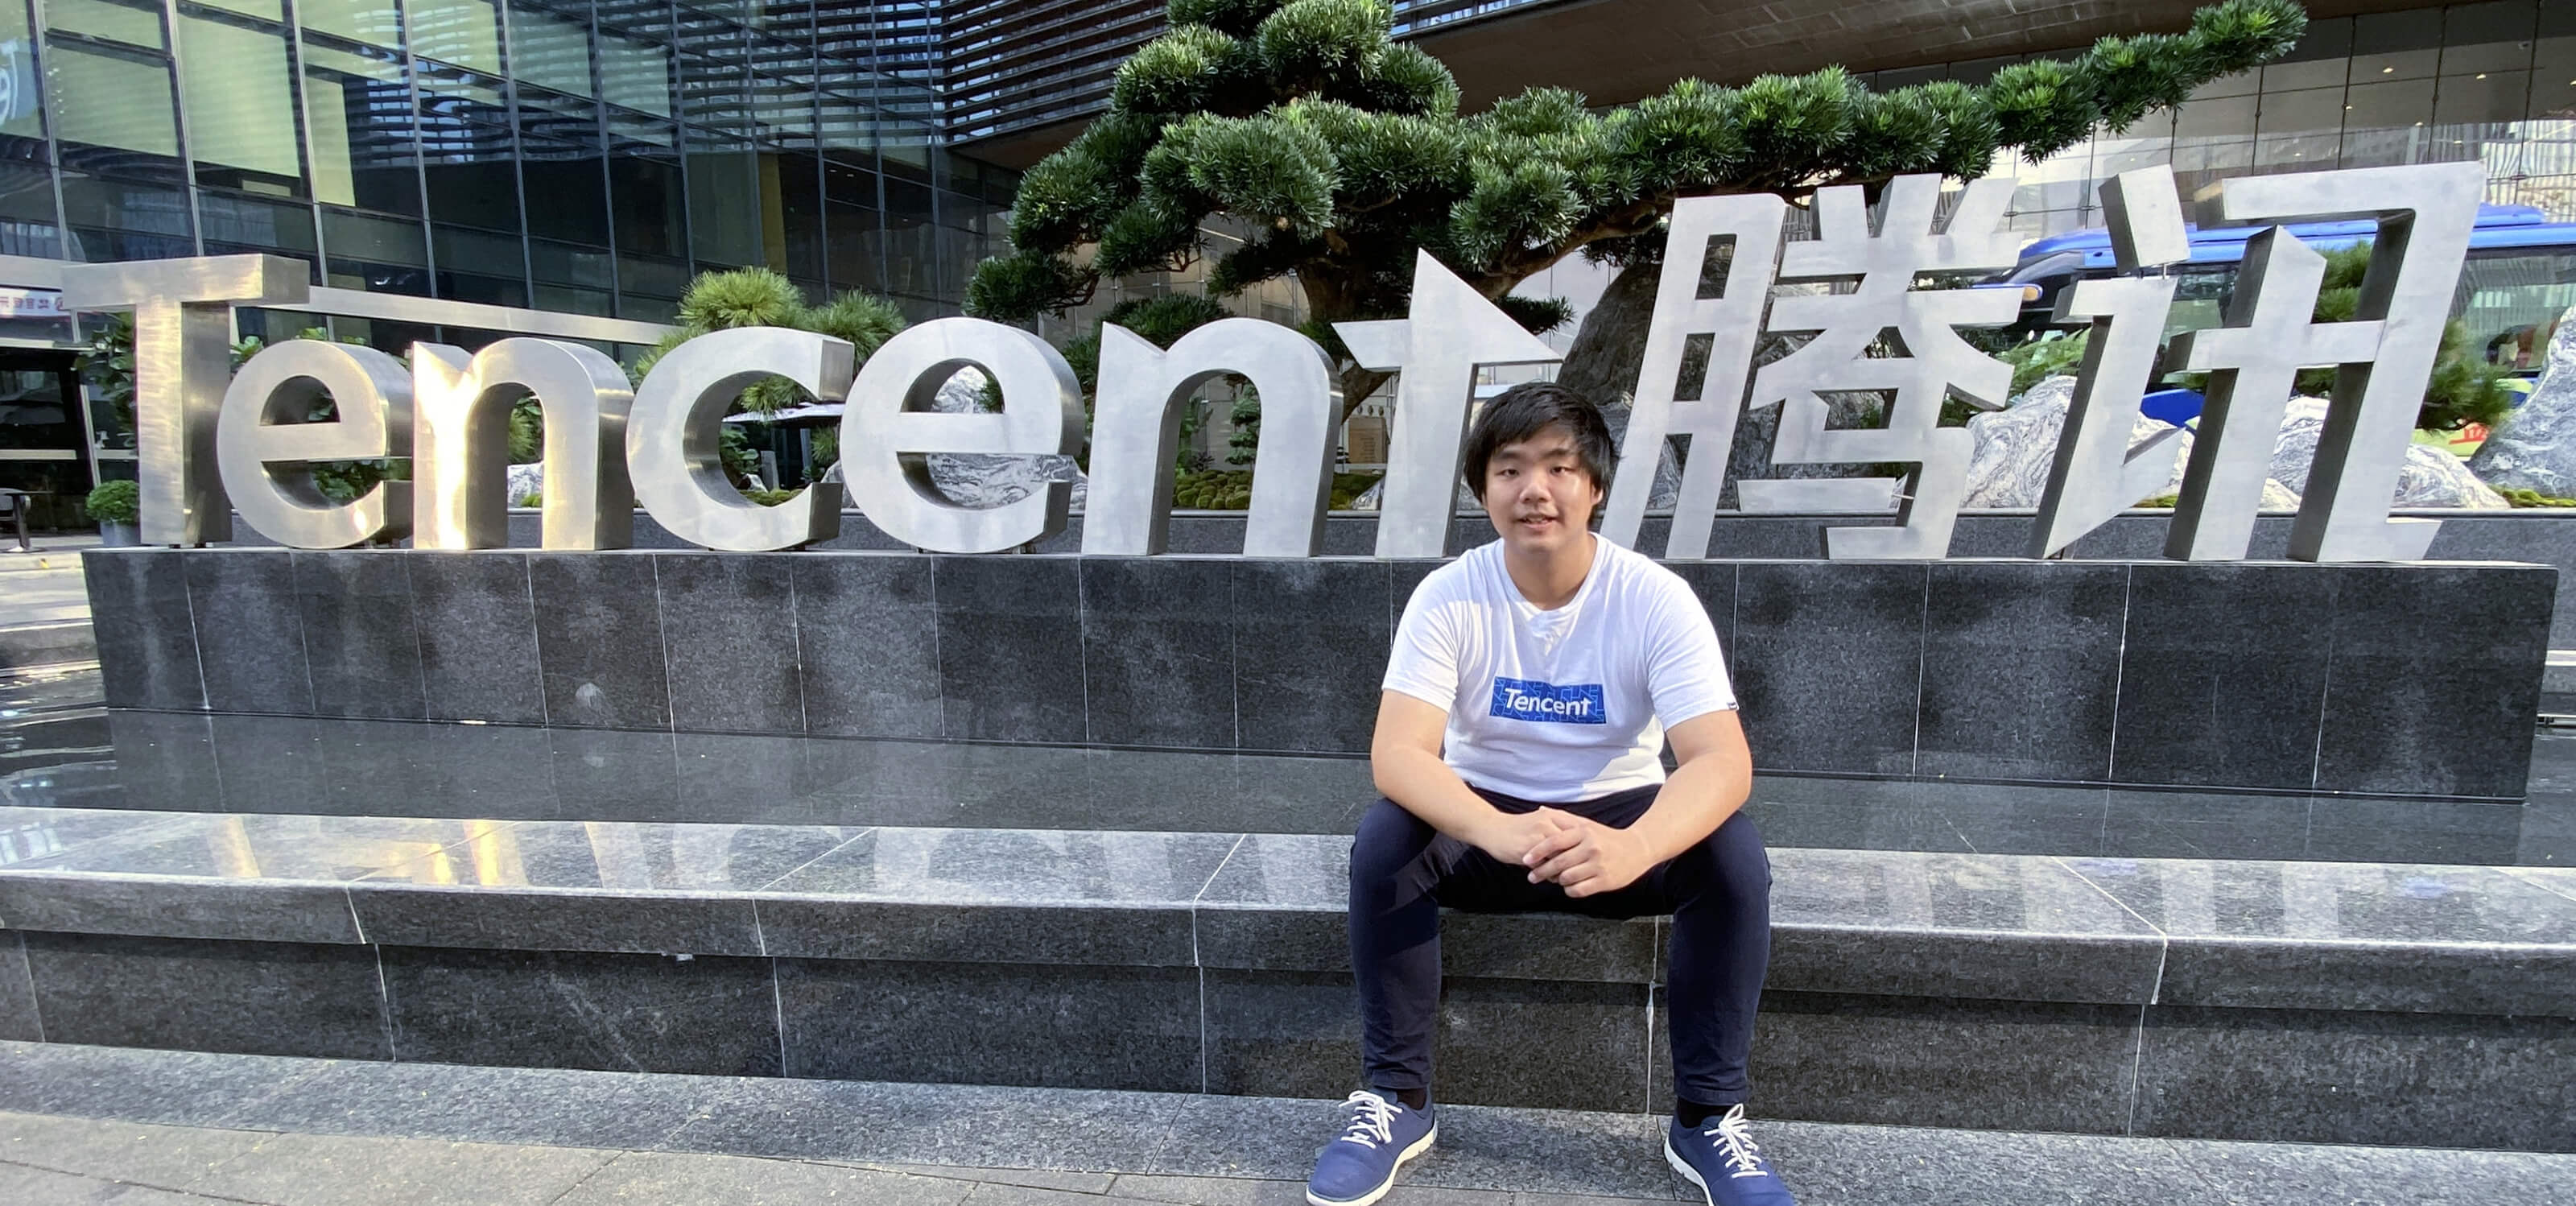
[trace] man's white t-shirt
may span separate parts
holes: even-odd
[[[1697,596],[1679,576],[1643,556],[1597,536],[1595,560],[1574,598],[1558,610],[1542,611],[1524,597],[1507,575],[1500,539],[1474,549],[1432,572],[1417,588],[1397,628],[1383,687],[1431,703],[1447,712],[1443,760],[1470,785],[1545,804],[1575,802],[1664,782],[1661,754],[1666,727],[1737,705],[1713,625]]]

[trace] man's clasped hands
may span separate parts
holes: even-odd
[[[1496,859],[1528,868],[1530,883],[1555,882],[1565,889],[1567,896],[1577,898],[1618,890],[1631,884],[1657,863],[1642,836],[1555,808],[1541,807],[1527,813],[1500,813],[1473,842]]]

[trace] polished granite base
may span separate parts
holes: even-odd
[[[1225,753],[838,737],[777,737],[112,710],[97,706],[96,672],[0,683],[0,804],[480,819],[1348,834],[1374,794],[1365,761],[1342,755]],[[2576,732],[2543,729],[2524,746],[2531,770],[2526,803],[2465,802],[2346,794],[2044,786],[1760,773],[1747,811],[1772,846],[2109,858],[2240,858],[2300,861],[2576,865]]]
[[[107,702],[119,708],[216,715],[467,721],[662,736],[730,733],[1158,749],[1214,754],[1365,753],[1383,651],[1412,589],[1435,563],[1378,560],[786,553],[214,549],[95,550],[84,554]],[[2556,591],[2555,567],[2501,562],[2384,565],[2045,561],[1846,562],[1673,561],[1710,616],[1727,655],[1757,765],[1800,774],[2503,800],[2522,798]]]
[[[11,857],[0,879],[0,1038],[383,1061],[1333,1097],[1356,1078],[1356,1024],[1342,932],[1348,841],[1340,835],[441,819],[0,808]],[[2576,1150],[2576,870],[2430,865],[2088,858],[1774,848],[1774,956],[1756,1048],[1756,1092],[1771,1117],[2100,1133]],[[1444,1101],[1594,1110],[1647,1111],[1669,1095],[1658,919],[1614,923],[1559,916],[1452,916],[1439,1053]]]

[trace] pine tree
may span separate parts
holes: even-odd
[[[1536,87],[1466,117],[1451,73],[1423,50],[1390,41],[1391,7],[1380,0],[1170,0],[1170,30],[1120,66],[1108,112],[1024,175],[1011,225],[1012,254],[980,264],[967,293],[969,313],[1016,321],[1083,303],[1101,278],[1188,268],[1202,253],[1199,223],[1222,213],[1252,229],[1254,237],[1210,266],[1210,289],[1221,294],[1294,273],[1325,346],[1340,351],[1326,323],[1403,314],[1415,247],[1423,247],[1535,330],[1565,319],[1564,304],[1505,298],[1521,280],[1584,248],[1632,265],[1660,252],[1660,224],[1680,196],[1762,190],[1796,198],[1824,184],[1876,184],[1898,174],[1933,172],[1967,180],[1985,172],[2000,148],[2034,160],[2183,100],[2198,85],[2285,54],[2305,29],[2306,14],[2293,0],[2230,0],[2196,11],[2187,32],[2104,38],[2075,58],[2014,64],[1980,87],[1947,80],[1879,93],[1836,68],[1725,87],[1690,78],[1633,105],[1594,113],[1574,91]],[[1384,376],[1346,367],[1345,404],[1363,399]],[[1634,372],[1634,366],[1584,366],[1590,327],[1564,372]]]

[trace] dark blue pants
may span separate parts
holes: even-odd
[[[1701,841],[1619,891],[1571,899],[1557,883],[1528,883],[1527,871],[1437,831],[1391,800],[1380,798],[1359,823],[1351,861],[1349,932],[1363,1018],[1364,1082],[1376,1088],[1429,1089],[1440,984],[1439,911],[1442,906],[1478,912],[1562,911],[1614,919],[1671,914],[1667,990],[1678,1096],[1703,1105],[1733,1105],[1746,1100],[1748,1054],[1769,952],[1769,863],[1752,820],[1739,812]],[[1659,788],[1647,787],[1557,807],[1622,829],[1646,813]],[[1504,812],[1528,812],[1538,804],[1478,789],[1479,794]]]

